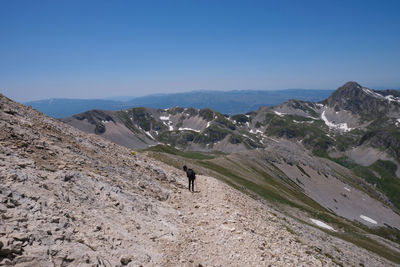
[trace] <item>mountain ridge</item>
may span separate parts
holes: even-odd
[[[164,108],[168,108],[174,106],[179,106],[201,108],[212,108],[222,113],[227,113],[231,114],[247,112],[264,105],[276,105],[291,97],[296,96],[302,99],[320,100],[326,97],[332,91],[328,90],[287,89],[287,90],[268,91],[256,90],[215,91],[194,91],[185,93],[163,94],[158,94],[134,98],[124,101],[93,99],[81,100],[83,99],[56,99],[33,101],[24,103],[50,116],[57,118],[62,118],[93,109],[120,110],[133,107]]]
[[[344,171],[324,165],[309,154],[305,157],[295,156],[304,152],[300,143],[293,148],[293,142],[280,139],[266,151],[252,150],[256,154],[243,157],[235,153],[228,156],[223,154],[212,159],[195,162],[188,158],[172,158],[165,154],[174,165],[166,164],[154,159],[151,151],[132,154],[130,150],[108,141],[96,134],[88,134],[0,96],[0,144],[1,154],[0,175],[4,178],[0,191],[0,211],[4,220],[0,227],[0,263],[18,266],[61,266],[169,265],[235,265],[251,266],[263,264],[292,265],[370,264],[391,266],[400,262],[396,244],[380,237],[382,231],[389,231],[388,239],[395,232],[395,228],[381,228],[371,229],[338,217],[324,209],[302,193],[308,191],[308,178],[313,185],[318,181],[331,181],[331,188],[341,188],[331,201],[340,208],[349,206],[356,196],[364,197],[368,207],[379,206],[365,214],[355,214],[359,221],[367,219],[366,223],[373,226],[375,218],[381,226],[385,222],[396,228],[396,218],[388,208],[348,181],[338,182],[334,169],[347,176]],[[222,115],[205,110],[201,112],[176,108],[170,111],[171,121],[183,111],[195,123],[194,117],[201,117],[207,122],[213,121],[228,128],[234,126]],[[185,174],[180,170],[183,162],[193,166],[199,175],[195,188],[199,191],[193,194],[187,191]],[[250,192],[260,189],[270,190],[264,201]],[[252,182],[247,182],[248,189],[238,185],[250,170]],[[143,130],[152,130],[151,122],[137,121]],[[100,113],[97,119],[106,121],[106,126],[115,122]],[[138,109],[135,115],[148,120],[146,111]],[[243,126],[248,123],[245,116],[236,118]],[[343,186],[354,192],[343,196]],[[207,174],[220,178],[231,186],[226,185]],[[182,129],[190,125],[181,124]],[[279,195],[281,189],[285,194]]]
[[[325,133],[326,137],[322,137],[326,145],[321,144],[323,148],[329,148],[329,132],[339,134],[349,132],[355,129],[366,129],[377,122],[377,117],[388,116],[393,126],[395,126],[400,113],[400,98],[387,94],[391,91],[387,91],[385,96],[381,95],[354,82],[350,82],[342,86],[326,99],[319,102],[304,101],[291,99],[277,106],[271,107],[261,107],[257,110],[251,111],[246,114],[239,114],[228,116],[207,108],[201,109],[176,107],[164,109],[134,108],[113,113],[132,128],[135,133],[141,132],[145,139],[149,138],[156,142],[169,143],[174,146],[178,145],[185,150],[189,148],[184,146],[192,144],[198,149],[203,150],[209,149],[200,144],[209,146],[214,149],[215,142],[220,142],[229,134],[231,144],[241,144],[241,139],[245,139],[246,146],[254,147],[262,147],[262,139],[272,134],[280,137],[284,136],[294,138],[299,129],[292,129],[295,125],[288,127],[279,127],[279,124],[285,124],[289,123],[284,116],[297,117],[301,122],[294,120],[289,124],[296,124],[297,128],[301,128],[303,123],[320,124],[316,126]],[[185,133],[191,135],[186,144],[179,141],[177,145],[172,139],[172,132],[180,131],[193,130]],[[83,121],[86,117],[91,118],[91,111],[62,120],[66,122],[77,120]],[[106,131],[101,119],[95,122],[91,119],[90,123]],[[362,144],[373,136],[365,135],[358,137],[358,144]],[[145,129],[135,129],[135,123],[140,123],[139,128]],[[187,115],[178,117],[176,113],[184,113]],[[167,120],[170,116],[175,116],[174,121]],[[203,117],[200,113],[207,114],[208,118]],[[206,138],[214,134],[216,138]],[[397,157],[397,153],[390,153]],[[265,132],[269,126],[270,131]],[[150,142],[151,146],[155,142]]]

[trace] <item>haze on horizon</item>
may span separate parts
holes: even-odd
[[[253,89],[271,90],[295,88],[318,89],[334,89],[352,79],[367,87],[400,88],[400,1],[382,1],[288,1],[84,1],[0,1],[0,92],[17,101],[26,101],[50,98],[101,98],[115,96],[140,96],[157,93],[167,93],[197,90],[230,90]]]

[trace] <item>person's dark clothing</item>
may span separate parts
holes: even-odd
[[[194,183],[195,177],[196,179],[195,173],[192,169],[188,169],[185,165],[183,168],[183,169],[186,173],[188,178],[189,186],[188,188],[190,192],[191,188],[193,193],[194,191]]]
[[[192,187],[192,192],[194,192],[194,180],[196,179],[193,179],[189,178],[189,191],[190,191]]]

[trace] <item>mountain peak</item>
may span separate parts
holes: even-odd
[[[391,101],[393,101],[374,90],[364,87],[357,83],[353,81],[349,81],[342,86],[337,89],[326,101],[329,107],[333,107],[337,110],[341,109],[350,111],[354,114],[358,114],[367,112],[388,111]]]
[[[359,97],[362,93],[363,95],[363,87],[359,84],[358,83],[353,81],[349,81],[342,86],[337,89],[332,95],[337,95],[340,97],[352,97],[350,98]]]
[[[354,81],[349,81],[347,82],[341,87],[339,89],[347,90],[356,89],[362,89],[361,85]]]
[[[365,95],[362,86],[356,82],[352,81],[349,81],[342,86],[338,88],[335,92],[333,92],[331,96],[327,99],[328,105],[332,107],[337,105],[341,106],[345,109],[349,109],[353,101],[351,100],[357,100],[361,99]]]

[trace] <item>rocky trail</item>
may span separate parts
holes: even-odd
[[[264,203],[234,189],[214,178],[199,175],[196,181],[196,193],[187,191],[187,179],[183,171],[150,158],[144,154],[132,155],[130,150],[110,142],[98,136],[84,133],[25,106],[16,103],[0,95],[0,266],[269,266],[333,266],[338,260],[345,265],[388,266],[393,264],[367,251],[329,235],[313,226],[301,223],[281,213]]]
[[[212,177],[198,176],[195,187],[195,193],[189,192],[185,187],[185,179],[176,180],[182,183],[171,195],[167,202],[178,211],[179,220],[178,235],[173,238],[162,239],[164,255],[163,266],[331,266],[340,265],[389,266],[393,264],[353,245],[331,236],[311,226],[302,224],[295,220],[282,214],[258,200],[252,198]]]
[[[197,180],[197,188],[195,194],[185,190],[180,190],[170,198],[169,203],[178,210],[184,226],[178,236],[177,240],[165,241],[166,254],[165,265],[186,266],[261,266],[270,264],[274,266],[280,265],[285,266],[291,265],[296,266],[320,266],[333,263],[328,259],[307,254],[307,247],[301,244],[298,239],[278,223],[276,217],[261,204],[211,177],[199,176]]]

